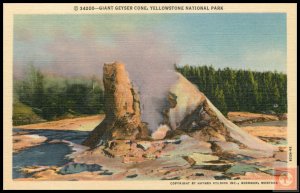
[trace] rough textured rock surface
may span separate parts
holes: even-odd
[[[106,116],[104,120],[92,131],[87,139],[82,144],[90,147],[94,147],[101,144],[103,141],[113,139],[144,139],[148,137],[148,130],[146,124],[142,122],[141,117],[140,107],[140,103],[138,94],[131,83],[127,72],[126,72],[124,64],[118,63],[114,63],[110,64],[104,64],[103,71],[103,80],[105,91],[105,112]]]
[[[178,73],[178,79],[170,89],[169,94],[166,98],[169,104],[162,107],[161,112],[164,119],[156,132],[152,133],[152,140],[159,140],[171,138],[177,138],[183,135],[187,135],[199,141],[211,143],[213,152],[223,151],[218,144],[228,142],[237,144],[239,148],[248,153],[247,149],[264,152],[265,156],[272,156],[276,148],[273,146],[251,135],[244,131],[224,117],[220,112],[198,88]],[[106,107],[106,119],[94,129],[83,144],[90,147],[95,147],[102,144],[103,140],[111,140],[124,139],[133,140],[150,139],[150,135],[146,125],[141,119],[140,103],[138,95],[130,81],[124,65],[119,63],[104,64],[104,71],[103,80],[105,89]],[[161,129],[165,132],[160,132]],[[233,148],[232,150],[238,151]],[[250,153],[253,154],[252,150]]]
[[[42,166],[26,167],[21,170],[26,174],[30,174],[31,178],[20,178],[16,180],[93,180],[140,180],[216,180],[237,179],[250,180],[257,179],[266,180],[273,179],[275,175],[280,175],[287,164],[286,126],[278,129],[278,125],[268,128],[254,125],[242,129],[224,117],[220,112],[198,88],[178,73],[178,79],[170,89],[169,94],[166,98],[166,104],[159,106],[162,114],[163,120],[154,132],[148,133],[146,123],[142,123],[139,96],[133,87],[123,64],[114,63],[104,65],[104,79],[106,105],[105,109],[106,113],[105,119],[92,131],[87,139],[81,145],[65,140],[53,140],[48,143],[65,143],[72,148],[72,153],[66,157],[73,161],[63,166]],[[19,143],[15,139],[13,143]],[[273,145],[275,141],[277,146]]]
[[[196,86],[191,83],[179,73],[178,76],[178,80],[169,91],[176,97],[176,107],[169,109],[169,117],[171,130],[167,136],[172,137],[183,134],[177,131],[182,131],[195,138],[201,141],[205,141],[213,143],[218,142],[232,142],[238,144],[240,148],[248,148],[266,152],[266,153],[271,155],[276,148],[273,146],[249,134],[241,129],[223,116],[221,112],[215,107],[203,93],[198,90]]]

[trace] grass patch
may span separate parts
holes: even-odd
[[[32,124],[35,123],[44,122],[45,120],[43,119],[35,113],[33,112],[32,108],[18,101],[15,101],[13,104],[13,118],[12,116],[13,121],[13,125],[17,126],[18,125]]]

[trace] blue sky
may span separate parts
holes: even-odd
[[[33,63],[50,71],[65,73],[70,72],[70,67],[74,67],[73,69],[75,74],[85,73],[90,74],[94,72],[97,64],[113,60],[117,60],[135,64],[142,62],[150,65],[154,62],[159,61],[170,63],[197,65],[212,65],[217,68],[231,67],[237,69],[249,69],[258,71],[275,70],[286,73],[286,15],[281,13],[255,14],[251,13],[247,14],[149,14],[87,15],[15,15],[14,32],[14,62],[16,73],[29,63]],[[57,65],[62,67],[58,72]],[[85,67],[91,70],[81,70]]]

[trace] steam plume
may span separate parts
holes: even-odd
[[[39,53],[48,53],[50,57],[42,58],[34,57],[35,63],[45,72],[68,76],[83,76],[102,75],[102,65],[108,62],[119,61],[124,63],[131,79],[133,83],[138,89],[140,93],[143,120],[149,124],[150,130],[154,131],[159,125],[162,120],[161,109],[164,104],[164,100],[171,85],[177,78],[173,64],[179,60],[179,56],[176,52],[170,45],[167,38],[163,38],[161,34],[157,33],[145,33],[141,35],[141,33],[121,34],[115,36],[112,43],[108,44],[100,41],[93,35],[84,34],[81,38],[74,38],[68,37],[63,33],[58,34],[60,35],[55,36],[54,40],[40,50]],[[29,61],[23,60],[24,63]],[[17,61],[15,64],[19,64]]]

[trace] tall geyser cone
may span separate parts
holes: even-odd
[[[93,130],[83,144],[90,147],[95,147],[104,140],[117,139],[144,139],[148,137],[148,130],[146,124],[142,122],[141,117],[140,102],[138,94],[131,83],[127,72],[125,69],[125,65],[121,63],[116,62],[109,64],[104,64],[103,71],[103,80],[105,92],[105,112],[106,116],[104,120]]]

